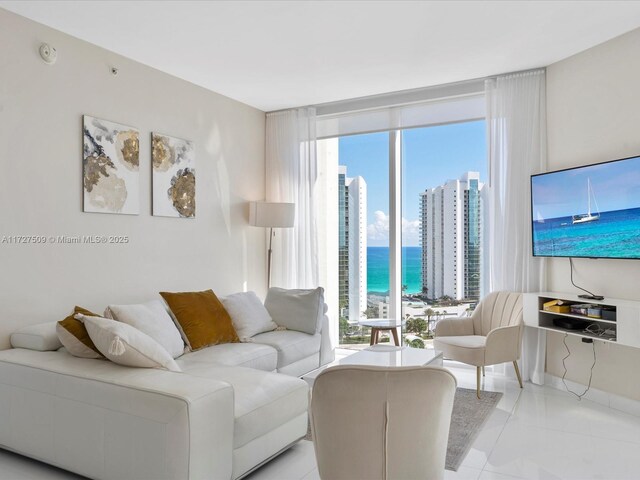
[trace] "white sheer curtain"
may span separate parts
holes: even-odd
[[[314,108],[302,108],[267,114],[266,125],[266,201],[295,203],[296,211],[294,229],[277,229],[274,237],[271,279],[271,285],[286,288],[312,288],[318,286],[318,264],[316,210],[314,199],[314,191],[317,175],[316,142],[316,114]]]
[[[523,292],[540,291],[544,286],[544,261],[532,256],[530,200],[530,175],[544,171],[546,164],[546,95],[545,70],[537,70],[501,76],[486,82],[487,120],[490,173],[489,208],[489,280],[488,291],[506,290]],[[546,339],[544,331],[527,327],[524,334],[522,360],[521,360],[523,379],[540,384],[544,382],[545,347]]]

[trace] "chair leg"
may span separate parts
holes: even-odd
[[[484,378],[485,374],[485,366],[482,366],[482,375]]]
[[[521,388],[523,388],[523,385],[517,361],[513,361],[513,363],[517,377],[520,387]]]
[[[478,366],[477,369],[477,398],[480,399],[480,393],[481,375],[481,368],[483,367]]]

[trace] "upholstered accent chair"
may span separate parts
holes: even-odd
[[[523,386],[517,361],[520,357],[523,323],[522,293],[500,291],[491,293],[481,301],[470,317],[440,320],[436,325],[434,343],[434,348],[443,352],[443,357],[472,365],[477,366],[477,395],[480,399],[481,371],[484,375],[484,366],[512,362],[521,388]]]
[[[320,479],[326,480],[350,480],[433,479],[443,479],[450,422],[456,386],[455,376],[441,367],[380,367],[343,365],[329,368],[319,374],[314,383],[311,406],[311,425]]]

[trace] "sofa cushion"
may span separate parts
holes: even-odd
[[[320,332],[324,310],[324,289],[320,287],[313,289],[285,289],[273,287],[269,289],[265,302],[265,306],[275,323],[288,329],[306,333],[312,335]]]
[[[158,342],[174,358],[181,356],[184,352],[184,343],[180,333],[166,309],[163,300],[157,299],[142,304],[128,305],[109,305],[104,313],[106,317],[128,324],[146,334]]]
[[[320,334],[311,335],[297,331],[287,330],[285,331],[279,331],[269,332],[257,335],[252,338],[253,342],[272,346],[278,353],[278,360],[277,365],[278,369],[320,352],[321,336]]]
[[[251,343],[232,343],[216,345],[195,352],[191,352],[184,355],[177,360],[178,365],[185,370],[191,365],[206,363],[231,366],[239,366],[252,368],[265,371],[273,371],[277,369],[277,352],[273,347],[266,345]]]
[[[454,358],[459,361],[472,365],[480,366],[484,366],[486,337],[475,335],[466,335],[462,336],[448,336],[436,337],[434,340],[434,348],[443,352],[444,358]]]
[[[77,314],[83,322],[92,340],[101,353],[112,362],[125,366],[148,368],[161,368],[179,373],[181,370],[169,353],[157,342],[146,334],[127,324],[104,318]]]
[[[224,306],[231,318],[237,334],[241,342],[245,342],[255,335],[274,330],[279,326],[273,322],[269,313],[255,293],[251,292],[241,292],[233,294],[221,299]]]
[[[18,330],[11,335],[10,340],[12,347],[17,348],[23,348],[40,351],[51,351],[56,350],[62,346],[57,334],[56,329],[57,322],[49,322],[40,324],[27,326]]]
[[[76,305],[72,314],[66,317],[64,320],[57,322],[56,329],[59,339],[69,354],[77,357],[94,359],[99,358],[104,358],[91,339],[83,323],[74,316],[78,314],[93,316],[97,314]]]
[[[234,448],[240,447],[255,439],[272,431],[278,427],[306,412],[308,408],[309,394],[308,384],[303,380],[285,375],[261,371],[250,368],[221,366],[199,365],[194,364],[185,368],[184,372],[191,376],[208,378],[226,382],[232,385],[234,392],[234,415],[235,419],[234,438]]]
[[[167,303],[185,342],[191,351],[195,351],[211,345],[235,342],[239,341],[230,317],[223,305],[212,290],[198,292],[185,292],[179,293],[159,292]]]

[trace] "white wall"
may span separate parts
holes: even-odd
[[[549,170],[553,170],[636,155],[640,155],[640,28],[631,32],[550,66],[547,72],[548,140]],[[622,260],[579,260],[574,261],[576,269],[575,283],[606,297],[640,300],[640,261]],[[613,345],[609,347],[597,341],[597,359],[592,386],[612,393],[640,400],[640,384],[638,373],[640,362],[640,350]],[[567,378],[587,384],[592,360],[592,346],[574,338],[567,338],[572,355],[567,361],[568,371]],[[569,280],[569,263],[567,259],[554,259],[549,261],[548,276],[549,291],[575,292]],[[560,377],[563,372],[562,359],[566,354],[560,334],[548,334],[547,371]]]
[[[181,291],[211,288],[222,295],[247,288],[265,294],[265,231],[247,225],[247,201],[264,198],[264,113],[242,104],[0,9],[0,237],[12,235],[129,235],[128,245],[13,245],[0,243],[0,348],[8,347],[8,334],[22,325],[62,319],[78,304],[100,312],[109,303],[136,302],[155,297],[160,290]],[[137,216],[82,213],[82,117],[83,113],[137,127],[140,132],[140,167],[141,213]],[[195,220],[151,217],[150,135],[152,130],[194,141],[196,150],[197,211]],[[58,49],[58,62],[48,66],[38,57],[38,47],[44,40]],[[119,67],[119,75],[111,76],[109,66]]]

